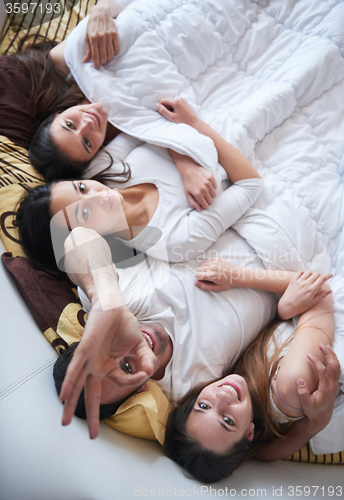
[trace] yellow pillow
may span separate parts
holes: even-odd
[[[166,423],[171,406],[166,396],[158,384],[151,380],[147,380],[147,390],[132,396],[124,403],[120,407],[114,415],[104,420],[107,425],[121,432],[134,436],[157,441],[162,445],[164,440]]]
[[[4,136],[0,136],[0,237],[7,251],[12,252],[13,256],[24,255],[23,251],[19,243],[17,230],[13,225],[13,218],[17,204],[23,195],[28,189],[40,184],[44,183],[43,178],[29,163],[27,150],[17,146]]]

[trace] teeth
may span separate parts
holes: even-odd
[[[236,397],[239,399],[239,396],[237,392],[232,386],[228,385],[223,385],[220,387],[225,388],[230,392]]]
[[[144,338],[145,338],[149,345],[152,351],[153,351],[153,343],[150,337],[145,333],[143,333]]]

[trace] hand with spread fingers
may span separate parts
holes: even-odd
[[[313,429],[315,434],[324,428],[329,422],[331,418],[334,406],[335,399],[338,392],[338,385],[340,374],[340,364],[331,346],[320,344],[319,349],[325,356],[326,360],[326,364],[322,363],[316,356],[309,354],[308,357],[317,373],[319,378],[318,388],[312,393],[310,393],[305,382],[301,379],[297,380],[297,390],[303,410],[309,421],[309,425]]]
[[[325,282],[333,276],[330,273],[322,275],[319,273],[313,273],[310,271],[298,271],[290,283],[280,300],[278,306],[278,314],[281,319],[286,320],[303,313],[312,307],[325,297],[331,293],[331,289],[327,283]]]
[[[134,316],[125,308],[115,310],[104,311],[92,309],[88,318],[83,336],[69,366],[61,389],[60,400],[64,402],[62,425],[67,425],[71,422],[81,391],[85,386],[85,399],[90,439],[96,438],[99,432],[99,409],[101,393],[101,382],[104,376],[113,381],[119,386],[128,388],[128,394],[145,383],[154,371],[154,356],[145,339]],[[125,359],[135,360],[136,373],[127,372]]]

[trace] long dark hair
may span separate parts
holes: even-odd
[[[55,116],[54,114],[49,116],[40,124],[33,137],[29,149],[29,159],[32,165],[41,173],[45,176],[46,180],[50,182],[61,179],[74,179],[81,176],[81,172],[85,170],[89,164],[89,161],[85,162],[79,162],[75,160],[71,160],[68,155],[59,149],[53,140],[50,132],[50,128]]]
[[[36,36],[32,45],[26,46],[31,37],[24,37],[19,47],[18,52],[10,56],[17,60],[31,80],[31,98],[33,105],[34,120],[39,124],[30,144],[29,151],[29,158],[32,165],[50,181],[60,179],[75,178],[88,166],[89,162],[83,162],[71,161],[67,155],[60,151],[53,141],[50,134],[50,127],[55,115],[71,107],[82,103],[84,96],[74,80],[65,76],[60,70],[56,69],[49,54],[51,49],[57,44],[40,36],[40,42],[36,41]]]
[[[50,208],[51,198],[51,184],[37,186],[24,195],[19,204],[14,224],[18,228],[20,241],[26,255],[37,268],[47,271],[59,272],[55,257],[51,236],[50,226],[51,214]],[[62,246],[67,235],[62,235]]]
[[[43,185],[36,186],[23,196],[19,203],[16,213],[14,224],[18,229],[20,241],[26,255],[37,268],[47,271],[64,272],[63,259],[56,263],[56,256],[64,256],[64,243],[70,231],[54,225],[54,244],[51,235],[52,230],[51,225],[51,220],[52,216],[50,208],[51,204],[51,188],[54,182]],[[131,177],[131,171],[129,165],[125,162],[121,161],[122,171],[106,173],[112,165],[112,159],[110,155],[111,163],[91,179],[103,183],[107,179],[114,179],[118,183],[126,182]]]
[[[31,96],[35,121],[40,123],[48,117],[70,107],[81,103],[84,98],[83,94],[73,79],[65,78],[65,75],[54,66],[49,54],[51,49],[57,44],[40,35],[38,36],[29,35],[22,39],[17,52],[8,57],[15,58],[23,68],[25,72],[31,81]]]

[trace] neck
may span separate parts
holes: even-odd
[[[138,184],[118,191],[123,197],[123,209],[129,228],[132,228],[132,237],[148,224],[152,217],[156,209],[158,201],[158,195],[156,187],[152,184]]]

